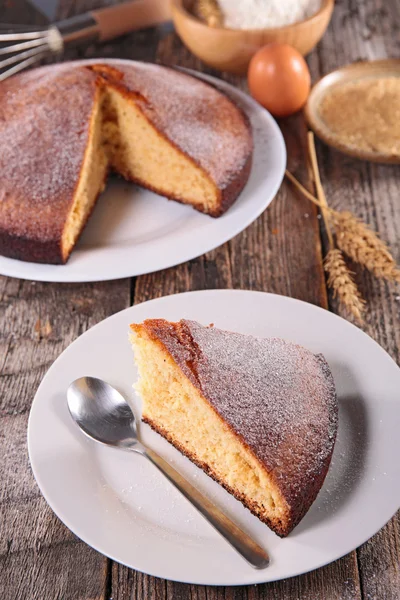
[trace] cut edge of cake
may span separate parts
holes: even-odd
[[[218,218],[224,211],[223,193],[205,170],[179,148],[161,131],[149,119],[142,108],[149,104],[141,93],[128,90],[114,68],[97,65],[93,68],[105,82],[103,106],[104,140],[112,169],[127,179],[168,198],[194,207],[199,211]]]
[[[67,261],[89,218],[99,196],[104,189],[109,168],[109,161],[104,144],[102,100],[103,92],[102,87],[97,85],[94,98],[92,112],[89,125],[88,140],[79,176],[72,200],[71,207],[64,226],[61,239],[61,259],[63,263]]]

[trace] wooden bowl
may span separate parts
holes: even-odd
[[[269,43],[275,42],[286,43],[294,47],[303,55],[309,53],[321,39],[327,28],[334,8],[334,0],[323,0],[320,10],[314,15],[307,19],[284,27],[256,30],[241,30],[213,27],[209,26],[191,14],[190,9],[194,0],[171,0],[172,16],[177,33],[185,45],[199,58],[209,65],[217,69],[238,74],[245,74],[251,58],[258,49]]]

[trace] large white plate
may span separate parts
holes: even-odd
[[[209,251],[231,239],[242,231],[262,213],[275,197],[283,178],[286,162],[286,149],[280,129],[270,114],[246,94],[221,80],[195,72],[191,72],[226,92],[241,105],[251,120],[255,145],[252,168],[249,180],[238,200],[225,215],[217,219],[202,214],[187,206],[166,199],[158,195],[117,178],[110,179],[105,191],[101,196],[85,231],[66,265],[45,265],[20,261],[0,256],[0,274],[40,281],[65,282],[100,281],[139,275],[164,269],[192,259]],[[116,60],[108,61],[101,62],[126,63],[131,61]],[[92,60],[81,63],[97,62]]]
[[[219,290],[195,292],[165,297],[135,306],[106,319],[76,340],[53,365],[40,385],[31,410],[28,433],[29,454],[34,474],[44,496],[56,514],[76,535],[102,553],[135,569],[164,578],[201,584],[235,585],[270,581],[303,573],[333,561],[362,544],[388,521],[400,505],[400,370],[388,355],[367,335],[341,318],[319,308],[290,298],[256,292]],[[231,549],[174,488],[142,457],[102,446],[84,437],[70,418],[66,404],[66,388],[71,381],[83,375],[101,377],[117,387],[134,405],[136,414],[140,416],[140,402],[131,388],[137,376],[128,337],[128,324],[153,317],[177,320],[183,317],[235,331],[262,336],[279,336],[302,344],[314,352],[323,352],[331,366],[337,387],[340,409],[338,438],[330,471],[318,498],[300,525],[285,539],[280,539],[223,489],[146,425],[139,427],[143,440],[173,464],[270,552],[272,559],[270,568],[260,571],[254,570]]]

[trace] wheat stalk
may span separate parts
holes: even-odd
[[[324,261],[324,268],[328,276],[326,281],[340,302],[357,320],[361,322],[366,303],[362,297],[344,259],[343,253],[366,268],[376,276],[387,280],[400,282],[400,270],[385,243],[364,223],[349,211],[336,211],[329,207],[322,187],[318,165],[313,132],[308,132],[308,147],[317,195],[317,198],[306,189],[291,173],[286,170],[285,175],[296,187],[301,193],[320,208],[327,232],[329,247],[327,255]],[[332,233],[332,225],[334,229],[338,248],[336,248]]]
[[[324,262],[324,268],[328,276],[327,281],[329,287],[333,289],[334,297],[338,298],[340,304],[352,315],[360,322],[363,322],[363,314],[365,307],[365,302],[358,289],[345,262],[341,251],[335,247],[329,250]]]
[[[366,268],[377,277],[392,281],[400,282],[400,271],[395,262],[386,245],[367,225],[362,222],[350,212],[345,211],[343,212],[333,212],[332,217],[335,228],[338,247],[344,252],[353,260]]]
[[[289,171],[285,171],[286,176],[300,192],[322,210],[328,211],[331,220],[333,224],[336,236],[337,244],[341,250],[353,260],[366,268],[376,276],[394,282],[400,282],[400,270],[385,243],[380,239],[376,233],[349,211],[337,211],[325,205],[308,191]],[[327,228],[327,220],[325,215],[325,224]],[[331,241],[329,246],[332,247]]]
[[[330,212],[324,191],[322,185],[319,170],[315,146],[314,135],[310,130],[308,133],[308,146],[311,163],[317,195],[318,200],[320,204],[321,212],[324,222],[330,249],[334,248],[334,243],[331,229]]]
[[[317,158],[313,132],[308,132],[308,148],[318,201],[328,237],[329,249],[324,261],[324,268],[328,276],[327,281],[328,286],[333,290],[334,296],[338,298],[340,304],[357,320],[361,323],[363,322],[362,312],[364,311],[365,303],[357,287],[347,266],[340,250],[336,248],[331,230],[332,224],[331,220],[332,212],[328,205],[321,181]]]

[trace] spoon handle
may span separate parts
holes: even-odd
[[[255,568],[260,569],[267,567],[269,563],[269,556],[261,547],[236,525],[216,506],[211,502],[194,487],[179,473],[160,456],[150,449],[146,448],[145,455],[192,504],[205,518],[225,539],[241,556]]]

